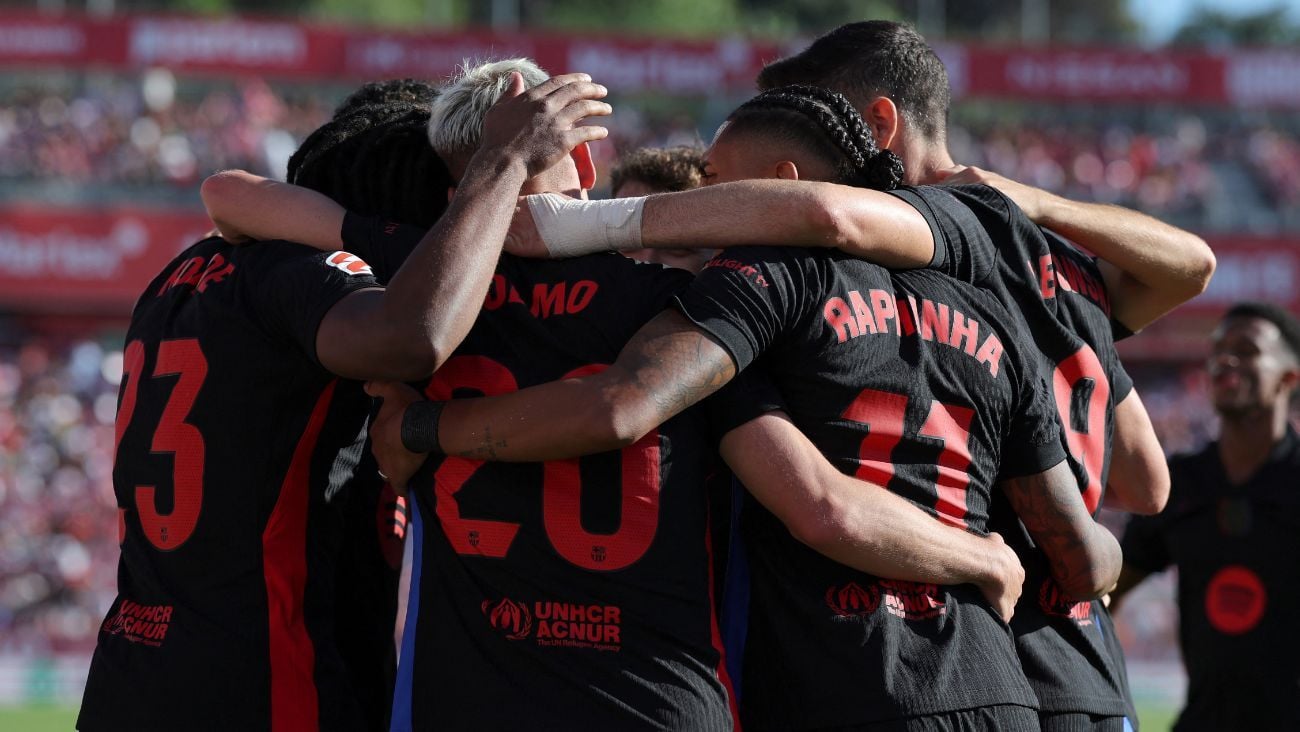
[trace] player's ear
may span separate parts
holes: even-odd
[[[580,144],[571,151],[571,156],[576,166],[579,175],[580,187],[584,190],[590,190],[595,187],[597,175],[589,146],[585,142]]]
[[[1290,366],[1284,370],[1281,375],[1280,382],[1282,387],[1290,392],[1294,393],[1298,386],[1300,386],[1300,366],[1293,362]]]
[[[880,149],[891,149],[902,141],[898,139],[901,118],[898,108],[890,98],[882,96],[874,99],[871,103],[863,112],[864,119],[871,131]]]
[[[781,161],[777,163],[775,170],[775,177],[784,180],[800,180],[799,172],[796,164],[792,161]]]
[[[456,186],[452,186],[447,189],[447,199],[448,203],[453,201],[456,190]]]

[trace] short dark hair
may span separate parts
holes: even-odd
[[[761,134],[780,144],[794,145],[828,163],[834,170],[832,182],[880,190],[892,190],[902,183],[904,170],[901,160],[890,151],[879,149],[871,132],[856,109],[843,95],[825,88],[803,85],[795,85],[765,91],[744,103],[730,115],[723,134]]]
[[[1285,345],[1290,352],[1293,359],[1300,363],[1300,321],[1291,313],[1279,306],[1271,303],[1257,302],[1243,302],[1232,306],[1224,315],[1224,321],[1236,318],[1255,318],[1265,320],[1275,325],[1278,329]]]
[[[405,104],[419,106],[431,106],[438,93],[438,88],[427,81],[409,78],[367,82],[360,87],[340,103],[332,116],[336,119],[350,114],[362,108],[395,104]]]
[[[909,25],[892,21],[874,20],[843,25],[819,37],[805,51],[767,64],[756,79],[760,91],[795,84],[808,84],[830,88],[843,94],[861,111],[876,97],[885,96],[892,100],[910,125],[931,140],[945,140],[951,94],[947,72],[942,62],[920,34]]]
[[[454,185],[450,172],[428,143],[427,134],[430,112],[429,105],[398,103],[365,105],[329,121],[311,134],[288,161],[287,182],[306,187],[328,196],[350,211],[364,215],[381,216],[407,224],[429,228],[447,208],[446,191]]]
[[[615,194],[628,182],[638,181],[659,192],[678,192],[697,188],[702,182],[704,171],[704,154],[701,148],[693,146],[677,146],[668,148],[639,148],[620,156],[614,164],[611,173],[611,192]]]

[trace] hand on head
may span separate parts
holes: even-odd
[[[590,76],[581,73],[556,76],[526,91],[522,76],[516,72],[511,74],[510,87],[484,118],[480,150],[495,150],[518,157],[527,167],[530,176],[547,170],[581,144],[607,137],[608,131],[604,126],[578,124],[585,118],[612,114],[612,106],[599,100],[607,94],[606,88],[591,81]]]

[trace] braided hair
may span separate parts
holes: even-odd
[[[871,132],[858,112],[843,95],[823,88],[807,85],[791,85],[763,92],[738,107],[728,118],[727,132],[739,130],[758,132],[768,137],[799,146],[832,165],[835,171],[833,182],[880,190],[892,190],[902,183],[904,170],[901,160],[890,151],[879,149]]]
[[[427,132],[430,110],[428,103],[388,102],[363,105],[338,115],[312,133],[288,161],[287,182],[307,187],[328,196],[349,210],[361,214],[387,217],[410,225],[431,227],[447,208],[446,191],[455,184],[446,166],[429,145]]]

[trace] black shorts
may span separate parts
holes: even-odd
[[[1131,724],[1126,728],[1126,718],[1122,716],[1096,715],[1084,713],[1057,713],[1041,712],[1040,721],[1043,732],[1123,732],[1136,729]]]
[[[1040,731],[1039,714],[1035,709],[1017,705],[998,705],[933,715],[918,716],[867,724],[832,728],[820,732],[1036,732]]]

